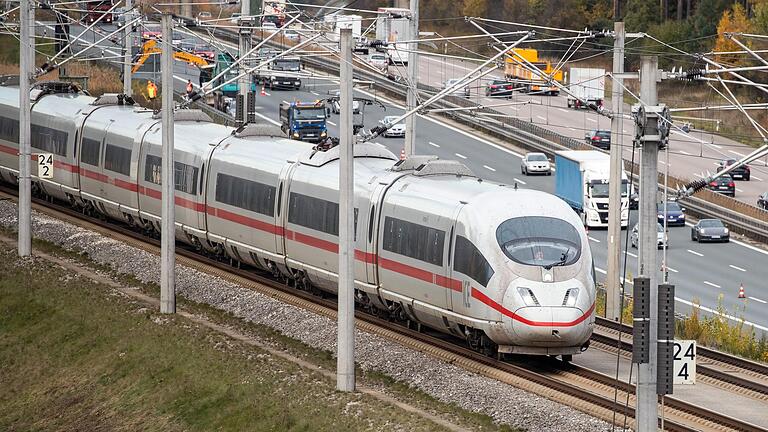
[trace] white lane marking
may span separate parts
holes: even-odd
[[[264,95],[265,94],[267,96],[271,96],[271,93],[269,93],[265,91]]]
[[[708,281],[704,281],[704,284],[706,284],[715,288],[720,288],[722,287],[718,285],[710,282]]]
[[[326,121],[327,123],[333,126],[337,126],[337,124],[331,121],[327,120]]]
[[[588,239],[591,241],[598,243],[600,243],[600,240],[594,238],[590,236],[588,236]]]
[[[768,301],[767,301],[757,298],[750,296],[748,298],[753,300],[764,304],[768,303]]]
[[[483,167],[493,172],[494,172],[496,171],[497,170],[489,166],[485,165],[483,165]]]
[[[763,179],[754,175],[751,175],[751,178],[753,178],[759,181],[763,181]]]
[[[666,165],[667,164],[663,161],[661,160],[657,161],[662,164]]]
[[[722,147],[718,145],[711,143],[707,144],[712,147],[714,147],[718,149],[721,149]]]
[[[696,255],[700,257],[703,257],[704,255],[698,252],[688,249],[687,248],[687,252],[688,252],[692,254]]]
[[[270,118],[260,113],[256,112],[254,114],[259,117],[267,121],[272,124],[276,125],[277,126],[281,126],[281,123]]]
[[[744,325],[753,327],[764,331],[768,331],[768,327],[762,326],[749,321],[743,320],[743,318],[732,316],[733,315],[724,314],[716,310],[702,306],[680,298],[676,297],[675,296],[675,300],[689,306],[694,307],[717,316],[720,316],[739,323],[743,323]]]
[[[603,274],[607,274],[607,271],[598,267],[595,267],[595,270],[600,273]]]
[[[713,161],[713,165],[718,166],[719,168],[720,164],[721,163],[714,162]]]
[[[429,144],[435,147],[439,148],[441,146],[435,143],[430,141]]]
[[[626,254],[631,256],[635,258],[637,258],[637,255],[631,252],[627,251],[626,250]]]
[[[310,93],[317,96],[318,95],[320,94],[314,91],[310,91]]]
[[[462,159],[467,159],[467,157],[461,154],[457,153],[455,153],[456,156]]]
[[[569,113],[569,111],[563,108],[558,108],[561,112],[568,113]]]
[[[577,130],[573,128],[571,128],[573,127],[568,127],[568,129],[575,132]]]
[[[743,193],[743,190],[739,189],[740,188],[735,188],[735,190],[741,193]]]
[[[520,158],[524,157],[524,155],[499,145],[479,136],[474,135],[468,132],[428,116],[419,115],[420,118],[423,118],[436,124],[461,134],[469,138],[493,147],[496,149]],[[366,91],[358,90],[360,93],[372,98],[378,98],[379,100],[383,100],[395,107],[401,109],[405,109],[405,107],[388,98],[378,96]]]
[[[282,103],[287,104],[289,104],[289,102],[288,102],[284,100],[283,99]]]
[[[746,269],[733,265],[730,265],[728,266],[734,269],[742,272],[746,272]]]
[[[682,154],[689,155],[691,154],[687,152],[682,150],[677,151]]]
[[[537,119],[538,118],[545,121],[548,120],[544,117],[539,115],[537,115]]]
[[[679,271],[673,268],[669,267],[667,267],[667,270],[674,273],[679,273]]]
[[[745,155],[741,153],[731,150],[728,151],[739,156],[744,157]]]
[[[513,180],[523,185],[526,185],[527,183],[517,178],[513,178]]]
[[[596,120],[592,118],[587,118],[587,120],[593,122],[597,123],[597,120]]]

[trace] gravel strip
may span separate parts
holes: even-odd
[[[498,422],[534,431],[543,430],[602,431],[610,430],[610,425],[598,419],[536,395],[470,372],[376,336],[359,330],[356,333],[356,361],[365,370],[375,370],[423,391],[443,402],[454,403],[464,409],[487,414]],[[205,303],[251,322],[265,325],[315,348],[335,352],[337,339],[335,321],[278,301],[263,295],[189,268],[177,265],[177,293],[192,301]],[[109,266],[121,273],[129,274],[146,283],[159,283],[159,257],[62,221],[33,211],[33,230],[35,236],[74,251],[84,253],[95,262]],[[16,230],[17,222],[17,206],[11,201],[0,201],[0,225]]]

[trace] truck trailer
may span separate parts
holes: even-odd
[[[380,49],[389,55],[390,64],[407,64],[408,60],[408,44],[399,44],[398,41],[404,41],[416,39],[410,35],[409,18],[410,10],[406,8],[395,8],[381,7],[377,9],[379,13],[376,23],[376,39],[388,42],[388,44]]]
[[[579,108],[587,108],[587,105],[581,101],[585,101],[589,104],[594,104],[600,108],[603,104],[605,93],[605,70],[596,68],[571,68],[569,75],[569,90],[575,96],[568,95],[567,100],[568,107]]]
[[[584,151],[563,151],[555,152],[555,162],[556,166],[555,195],[562,199],[581,215],[582,220],[587,227],[608,227],[608,212],[610,161],[610,156],[594,149]],[[628,224],[628,214],[630,185],[626,173],[622,168],[621,207],[621,227],[626,228]]]
[[[532,93],[545,94],[555,96],[559,95],[559,88],[538,74],[529,69],[528,63],[531,63],[544,73],[551,77],[552,81],[563,82],[563,74],[562,70],[555,70],[549,61],[540,61],[538,57],[538,53],[536,49],[526,49],[514,48],[506,58],[505,65],[505,74],[506,78],[514,83],[514,87],[521,89],[526,93]]]

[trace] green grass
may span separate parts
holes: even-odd
[[[441,430],[421,417],[384,405],[374,398],[336,393],[333,382],[261,350],[243,345],[178,316],[163,316],[122,295],[40,260],[28,266],[17,266],[13,252],[4,248],[0,253],[0,362],[0,430],[262,430],[266,431],[369,430],[372,425],[387,424],[407,430]]]

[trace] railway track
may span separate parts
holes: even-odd
[[[707,347],[697,346],[697,361],[696,370],[698,376],[703,376],[706,382],[764,401],[768,401],[768,365],[733,356]],[[629,357],[632,350],[632,327],[624,324],[598,317],[596,323],[598,327],[593,334],[592,341],[605,345],[614,352],[619,345],[619,333],[623,334],[620,344],[621,351]]]
[[[625,422],[628,427],[634,426],[634,385],[616,380],[609,376],[587,368],[550,359],[529,361],[503,361],[480,354],[450,340],[414,330],[393,322],[379,318],[358,310],[356,314],[358,329],[382,336],[475,373],[495,379],[567,405],[610,422],[615,419],[620,428]],[[193,251],[181,247],[177,249],[178,263],[257,291],[286,303],[335,319],[336,302],[332,299],[321,298],[306,292],[294,289],[263,275],[203,256]],[[664,429],[671,431],[726,431],[730,430],[764,432],[768,430],[668,396],[664,410]],[[86,216],[66,206],[36,198],[33,202],[33,209],[55,218],[69,222],[154,254],[159,254],[159,241],[142,235],[125,226]],[[15,190],[3,184],[0,188],[0,197],[16,200]],[[728,365],[735,365],[740,361],[719,352],[711,356],[721,355],[718,361]],[[754,364],[751,372],[759,375],[762,365]]]

